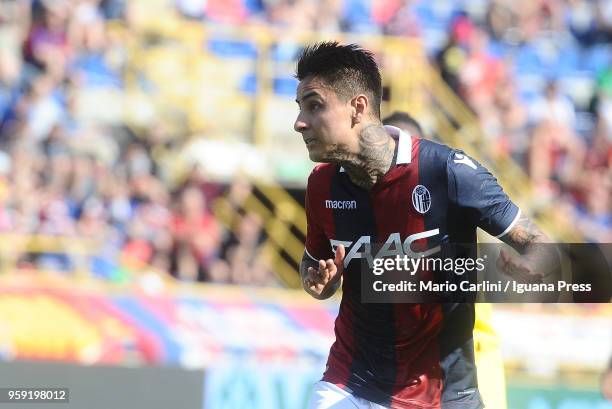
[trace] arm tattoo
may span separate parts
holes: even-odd
[[[535,243],[549,243],[550,241],[546,235],[529,219],[523,216],[518,220],[516,224],[502,239],[503,241],[511,246],[520,253],[524,253],[529,247],[531,245]]]
[[[525,257],[533,262],[534,270],[542,274],[542,276],[554,278],[559,276],[560,272],[560,263],[558,250],[549,237],[540,230],[531,220],[526,217],[521,217],[513,228],[502,239],[505,243],[509,245]]]

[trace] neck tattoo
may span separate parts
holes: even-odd
[[[336,162],[344,168],[352,182],[365,189],[371,189],[373,185],[383,177],[396,162],[397,151],[396,142],[393,138],[389,136],[383,126],[379,124],[372,124],[365,127],[359,134],[359,154],[346,155],[342,158],[337,158]]]

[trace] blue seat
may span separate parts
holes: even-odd
[[[351,27],[355,26],[370,25],[374,24],[371,17],[372,16],[371,9],[371,2],[367,0],[346,0],[344,5],[343,14],[344,19],[348,22]]]
[[[238,87],[241,92],[248,95],[254,95],[257,91],[257,78],[255,73],[249,73],[242,78]]]
[[[228,58],[246,58],[255,59],[257,56],[257,49],[255,44],[247,41],[231,40],[223,38],[213,38],[208,41],[207,47],[210,52],[218,56]]]
[[[525,106],[528,106],[536,100],[541,94],[537,92],[534,90],[521,90],[518,94],[519,99],[523,102]]]
[[[93,275],[100,278],[111,281],[115,278],[120,267],[119,265],[105,257],[96,256],[92,256],[90,260],[90,268]]]
[[[572,45],[569,45],[561,49],[560,49],[555,63],[553,67],[554,72],[559,76],[564,76],[576,71],[580,64],[581,55],[581,51],[579,48]]]
[[[261,0],[244,0],[244,4],[250,15],[255,14],[256,14],[262,11],[263,11],[264,8]]]
[[[551,78],[543,75],[535,74],[525,75],[517,76],[516,79],[517,90],[522,99],[529,100],[529,101],[536,97],[540,96],[543,93],[546,83]]]
[[[419,22],[424,29],[442,29],[447,30],[449,24],[451,16],[448,16],[448,18],[440,18],[433,9],[429,3],[430,2],[424,1],[426,2],[421,2],[414,7],[414,12]]]
[[[515,57],[515,72],[518,74],[545,74],[545,68],[540,58],[535,50],[531,46],[527,45],[522,47],[517,50]]]
[[[496,41],[492,39],[489,42],[487,49],[488,53],[494,56],[500,58],[504,58],[507,54],[508,56],[509,52],[510,46],[501,42]]]
[[[298,83],[297,79],[291,76],[279,76],[275,78],[274,77],[272,85],[274,93],[277,95],[294,97],[297,89]],[[255,73],[250,73],[241,79],[239,86],[240,93],[241,92],[248,95],[253,95],[257,92],[258,82]]]
[[[285,96],[295,96],[298,84],[298,80],[293,77],[278,77],[273,79],[273,86],[275,94]]]
[[[612,64],[612,46],[608,45],[596,45],[585,51],[584,56],[582,60],[582,68],[593,73],[597,73],[604,69]]]
[[[295,60],[302,49],[302,48],[299,44],[291,42],[280,42],[272,45],[271,56],[273,61],[282,62],[290,62]]]
[[[447,30],[443,29],[435,29],[429,28],[422,31],[422,41],[426,51],[430,56],[436,53],[444,47],[448,40]]]

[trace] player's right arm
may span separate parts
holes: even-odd
[[[309,177],[306,191],[305,206],[307,222],[307,228],[305,249],[300,266],[300,273],[303,289],[316,299],[326,299],[332,296],[340,285],[345,252],[344,246],[338,246],[334,254],[330,245],[330,241],[321,222],[323,214],[322,204],[326,198],[317,187],[321,185],[320,174],[320,167],[316,167]]]
[[[334,259],[321,260],[315,261],[305,250],[300,266],[300,273],[304,290],[314,298],[322,300],[331,297],[337,290],[340,285],[343,268],[345,249],[343,245],[338,245]]]

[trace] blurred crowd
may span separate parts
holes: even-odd
[[[0,1],[0,233],[32,234],[90,239],[94,243],[92,256],[84,264],[69,254],[24,251],[16,260],[17,267],[66,271],[84,268],[99,276],[120,281],[145,267],[167,272],[183,280],[264,285],[274,285],[276,281],[260,252],[264,237],[261,220],[255,214],[243,213],[234,233],[223,229],[211,212],[210,204],[221,192],[224,187],[206,181],[202,170],[196,167],[178,182],[172,182],[159,163],[164,151],[176,150],[177,138],[160,122],[135,132],[124,124],[105,123],[101,114],[94,121],[80,108],[101,112],[113,110],[113,99],[105,98],[105,92],[124,89],[120,49],[108,29],[108,19],[124,17],[124,4],[116,1],[4,1]],[[247,182],[237,180],[229,187],[230,197],[244,198],[252,188]]]
[[[0,232],[98,238],[102,244],[89,267],[102,276],[121,279],[126,271],[150,265],[185,280],[268,285],[277,282],[262,254],[265,238],[260,217],[244,211],[233,232],[224,229],[211,213],[211,202],[228,191],[237,208],[251,187],[241,179],[226,187],[208,182],[203,170],[196,168],[178,182],[171,180],[163,163],[164,153],[178,149],[181,140],[160,122],[138,130],[103,118],[120,108],[109,95],[124,90],[125,47],[109,28],[113,20],[131,21],[134,2],[119,0],[0,0]],[[264,24],[288,30],[313,30],[332,33],[341,31],[420,37],[447,83],[477,115],[498,156],[511,156],[529,171],[542,201],[558,200],[578,229],[592,241],[612,242],[611,192],[612,128],[612,76],[610,50],[612,35],[612,5],[606,0],[469,1],[351,0],[168,0],[171,5],[183,18],[217,24]],[[75,268],[73,259],[51,253],[20,257],[20,266],[61,269]]]
[[[612,11],[609,2],[585,1],[539,1],[508,4],[493,1],[480,20],[466,13],[459,13],[449,22],[448,37],[443,47],[434,53],[433,58],[443,78],[477,116],[484,132],[498,157],[511,157],[527,170],[534,184],[536,201],[543,205],[555,203],[589,241],[608,243],[612,241]]]

